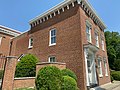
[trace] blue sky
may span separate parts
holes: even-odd
[[[54,6],[64,0],[1,0],[0,5],[0,25],[2,25],[18,30],[22,32],[26,31],[30,29],[29,23],[28,22],[35,17]],[[98,14],[102,19],[107,26],[107,30],[114,31],[116,31],[120,33],[120,10],[119,6],[120,4],[120,0],[88,0],[92,5]]]

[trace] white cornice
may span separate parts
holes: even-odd
[[[18,32],[14,30],[4,26],[0,25],[0,32],[8,35],[16,37],[16,36],[20,35],[20,32]]]
[[[88,14],[93,21],[103,30],[106,29],[106,26],[99,16],[98,16],[96,12],[87,0],[65,0],[59,4],[55,6],[49,10],[45,12],[39,16],[38,16],[35,18],[31,20],[30,19],[29,25],[30,23],[31,27],[35,27],[36,25],[41,23],[44,22],[49,19],[48,16],[51,18],[54,16],[56,16],[56,12],[55,14],[56,11],[58,15],[59,14],[61,13],[60,10],[61,8],[63,13],[64,11],[64,7],[68,6],[67,7],[67,9],[69,9],[69,5],[72,4],[73,8],[75,6],[74,2],[77,1],[77,5],[78,3],[83,9],[87,14],[88,12]]]

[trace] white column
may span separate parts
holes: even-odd
[[[94,70],[94,75],[95,79],[94,77],[94,83],[97,84],[98,83],[97,80],[96,70],[95,61],[95,53],[93,53],[93,57],[94,65],[93,64]]]
[[[88,52],[88,48],[84,48],[84,52],[85,60],[85,64],[86,76],[86,86],[90,86],[88,73],[88,69],[87,60]]]

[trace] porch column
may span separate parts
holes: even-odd
[[[88,74],[88,67],[87,62],[88,52],[88,48],[84,48],[84,52],[85,60],[85,64],[86,76],[86,86],[90,86]]]

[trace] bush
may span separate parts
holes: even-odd
[[[61,90],[78,90],[77,84],[75,80],[76,79],[71,78],[73,77],[67,76],[63,76],[62,82],[62,86]]]
[[[21,58],[20,63],[19,61],[16,67],[16,72],[15,77],[35,77],[36,73],[36,64],[38,60],[37,59],[34,55],[30,54],[29,54],[25,55],[25,56]]]
[[[76,80],[77,82],[77,77],[74,72],[68,69],[64,69],[61,71],[63,76],[69,76]]]
[[[0,79],[2,79],[3,75],[3,70],[0,70]]]
[[[36,86],[37,90],[61,90],[61,83],[62,75],[60,69],[56,68],[58,67],[50,66],[46,66],[48,67],[45,67],[39,70],[37,77],[35,81]]]
[[[111,81],[112,83],[114,81],[114,77],[113,79],[112,75],[110,75]]]
[[[120,71],[112,71],[111,74],[114,80],[120,81]]]
[[[120,71],[120,59],[116,60],[115,60],[114,64],[114,68],[116,71]]]

